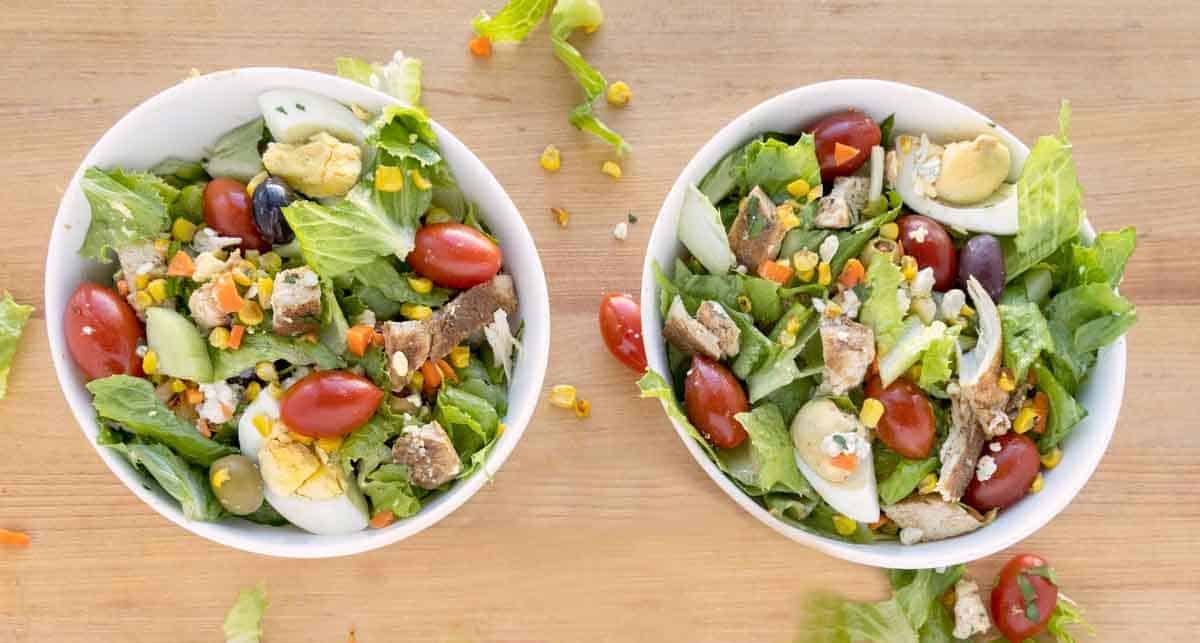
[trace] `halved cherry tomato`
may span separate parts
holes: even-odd
[[[865,391],[867,397],[878,399],[884,405],[884,412],[876,428],[877,435],[887,446],[906,458],[919,459],[927,457],[932,449],[936,431],[936,422],[930,402],[920,389],[905,378],[897,379],[884,389],[880,377],[876,376],[869,381]]]
[[[67,303],[64,321],[64,329],[69,350],[75,362],[89,380],[102,378],[115,374],[142,375],[141,360],[136,353],[138,344],[143,336],[143,329],[131,306],[114,290],[92,283],[85,282],[78,287]]]
[[[1040,469],[1039,451],[1034,441],[1024,435],[1012,432],[991,439],[985,446],[981,456],[991,456],[997,467],[989,479],[980,482],[978,476],[972,477],[963,498],[963,502],[983,513],[995,508],[1005,508],[1017,502],[1026,495]],[[991,449],[992,443],[1000,444],[998,452]]]
[[[416,233],[414,250],[407,256],[407,262],[419,273],[440,286],[458,289],[465,289],[488,281],[499,272],[502,260],[501,250],[491,239],[471,226],[457,223],[440,223],[421,227]]]
[[[639,373],[644,372],[648,366],[641,331],[640,305],[629,295],[621,293],[610,293],[603,297],[599,311],[599,326],[605,344],[614,357],[633,370]]]
[[[958,253],[948,233],[939,223],[925,216],[914,214],[908,214],[896,220],[899,227],[899,239],[905,253],[914,257],[920,268],[931,267],[935,280],[934,288],[939,291],[945,291],[953,288],[957,276],[958,260]]]
[[[714,445],[721,448],[734,448],[741,444],[747,436],[745,429],[734,419],[735,415],[749,410],[748,399],[741,385],[731,372],[718,362],[702,356],[696,356],[686,376],[684,390],[684,398],[687,415],[692,424]]]
[[[384,392],[366,378],[345,371],[327,370],[312,373],[294,384],[286,391],[281,400],[281,418],[290,429],[300,434],[315,437],[328,437],[348,434],[366,423],[374,413],[384,397]]]
[[[1014,643],[1030,639],[1043,632],[1058,601],[1058,587],[1046,576],[1053,575],[1046,561],[1039,556],[1032,554],[1020,554],[1012,558],[1000,571],[990,597],[990,609],[992,621],[1005,638]],[[1026,598],[1026,593],[1031,593],[1030,599]]]
[[[203,195],[203,208],[205,223],[223,236],[238,237],[242,239],[240,249],[251,250],[268,251],[272,246],[262,238],[254,222],[251,198],[246,191],[246,186],[237,180],[226,177],[212,179],[206,186]]]
[[[871,148],[881,142],[881,129],[868,115],[856,110],[848,110],[829,115],[805,130],[812,132],[815,140],[815,150],[819,163],[823,182],[830,182],[836,177],[850,175],[860,168],[869,157]]]

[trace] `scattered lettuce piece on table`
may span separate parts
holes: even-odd
[[[362,59],[350,57],[337,57],[336,62],[337,75],[384,92],[412,106],[420,105],[422,70],[422,63],[420,59],[404,56],[401,51],[396,51],[391,61],[382,64],[368,62]]]
[[[241,591],[237,600],[227,614],[223,624],[223,631],[227,643],[260,643],[262,635],[262,619],[269,605],[264,586],[259,586]]]
[[[0,303],[0,399],[5,398],[7,391],[7,379],[17,347],[25,326],[34,310],[33,306],[18,304],[10,294],[6,292]]]
[[[579,51],[567,41],[576,29],[582,28],[590,32],[599,27],[604,17],[603,10],[595,0],[557,0],[551,15],[551,39],[555,54],[577,81],[584,93],[584,101],[571,110],[569,120],[576,128],[594,135],[612,145],[618,155],[626,154],[631,149],[623,138],[597,118],[593,111],[593,103],[606,90],[607,82],[599,72],[587,62]]]
[[[1056,643],[1076,643],[1075,637],[1064,628],[1070,625],[1082,625],[1090,634],[1095,635],[1095,629],[1083,617],[1082,611],[1076,603],[1060,592],[1055,608],[1045,630],[1055,637]]]
[[[109,252],[131,245],[151,240],[168,225],[167,206],[161,186],[170,187],[159,178],[149,174],[126,173],[118,169],[107,173],[93,166],[85,171],[80,184],[91,209],[91,221],[80,252],[83,257],[102,262],[110,261]]]
[[[889,575],[894,591],[892,599],[876,602],[853,602],[831,593],[819,593],[812,596],[805,607],[806,615],[802,630],[796,640],[800,643],[855,643],[861,641],[871,641],[879,643],[915,643],[933,640],[949,640],[934,636],[946,634],[941,629],[952,625],[952,619],[947,619],[939,599],[964,574],[964,566],[957,565],[940,572],[933,570],[904,571],[892,570]]]
[[[494,16],[490,16],[483,10],[472,22],[472,27],[477,34],[487,38],[493,42],[522,42],[542,21],[551,4],[551,0],[511,0]]]
[[[125,456],[130,463],[147,471],[163,490],[180,503],[183,513],[188,519],[202,521],[215,521],[224,515],[223,509],[212,492],[205,472],[189,464],[164,445],[155,443],[125,443],[117,442],[104,445]]]
[[[691,437],[697,441],[712,461],[722,466],[712,446],[690,422],[677,400],[671,387],[664,378],[653,370],[647,370],[638,383],[641,398],[655,398],[659,400],[669,418],[680,424]]]
[[[284,360],[295,365],[316,365],[323,369],[338,368],[344,365],[340,357],[323,344],[298,340],[269,333],[246,334],[240,347],[235,350],[212,350],[213,366],[213,381],[220,381],[228,379],[264,361]]]

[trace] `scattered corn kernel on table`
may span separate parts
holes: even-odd
[[[981,109],[1027,141],[1052,129],[1059,98],[1074,100],[1072,135],[1089,214],[1100,229],[1137,224],[1140,241],[1123,288],[1139,307],[1139,321],[1130,336],[1126,398],[1117,434],[1099,470],[1074,503],[1047,527],[1013,549],[970,566],[985,585],[1013,550],[1038,551],[1055,564],[1066,591],[1086,608],[1103,641],[1192,641],[1200,627],[1200,502],[1200,432],[1196,432],[1200,344],[1194,321],[1200,314],[1200,221],[1190,203],[1200,190],[1200,7],[1163,0],[1134,13],[1120,3],[1024,1],[996,6],[907,2],[902,17],[886,3],[603,0],[608,20],[579,46],[610,80],[626,80],[634,93],[629,107],[603,114],[635,146],[618,181],[599,171],[610,151],[566,122],[579,90],[552,54],[545,28],[521,47],[497,46],[490,60],[473,59],[466,47],[478,2],[300,2],[268,12],[244,2],[51,3],[14,0],[0,25],[0,141],[0,203],[0,285],[39,309],[26,332],[0,410],[0,526],[32,534],[31,548],[0,548],[0,642],[219,641],[221,619],[241,588],[265,581],[272,605],[264,623],[270,642],[345,641],[352,627],[361,641],[789,641],[806,592],[833,588],[860,600],[885,597],[884,575],[795,545],[750,518],[716,488],[687,454],[655,402],[637,400],[633,375],[605,353],[595,325],[599,297],[606,290],[638,291],[643,250],[662,198],[684,163],[718,128],[755,103],[794,86],[836,77],[881,77],[928,87]],[[338,54],[383,59],[398,47],[425,60],[425,101],[433,116],[471,146],[509,191],[539,243],[551,292],[554,338],[546,385],[571,382],[594,404],[588,420],[543,404],[515,453],[491,485],[439,525],[393,547],[350,558],[316,561],[275,560],[225,549],[181,530],[143,505],[110,474],[77,429],[52,374],[41,302],[44,251],[61,192],[88,148],[133,105],[198,70],[272,64],[330,71]],[[562,171],[547,175],[537,161],[548,142],[562,149]],[[631,212],[640,219],[621,242],[611,232]],[[553,205],[571,213],[565,229],[549,213]]]

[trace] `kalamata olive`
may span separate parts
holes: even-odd
[[[233,454],[218,459],[211,465],[209,474],[210,485],[219,503],[229,512],[236,515],[244,515],[252,513],[260,507],[263,501],[263,480],[257,465],[245,455]]]
[[[969,277],[974,276],[980,283],[994,301],[998,301],[1004,287],[1006,275],[1003,252],[999,241],[993,236],[986,234],[979,234],[969,239],[960,249],[958,265],[958,282],[965,290]]]
[[[290,243],[294,238],[294,234],[280,209],[287,206],[297,199],[297,195],[284,180],[275,177],[268,177],[254,190],[253,203],[254,222],[264,240],[273,245]]]

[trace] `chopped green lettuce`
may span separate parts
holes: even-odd
[[[1046,631],[1054,637],[1056,643],[1076,643],[1076,639],[1071,633],[1066,631],[1066,627],[1070,625],[1080,625],[1094,636],[1095,630],[1083,617],[1082,611],[1076,603],[1059,592],[1057,603],[1047,624]]]
[[[4,297],[0,302],[0,399],[5,398],[7,391],[7,379],[19,341],[22,335],[24,328],[34,309],[32,306],[19,304],[14,300],[10,293],[5,292]]]
[[[456,386],[443,385],[440,391],[435,405],[434,414],[440,424],[450,437],[458,454],[465,464],[472,464],[460,474],[460,478],[471,474],[477,462],[471,463],[471,456],[484,449],[494,441],[498,434],[500,415],[488,400]]]
[[[805,376],[797,366],[796,359],[805,348],[798,340],[795,346],[779,354],[748,376],[747,380],[749,400],[752,404],[762,399],[773,392]]]
[[[1043,352],[1054,349],[1053,340],[1046,320],[1037,304],[1033,303],[1010,304],[1001,304],[998,308],[1002,327],[1003,363],[1014,375],[1016,381],[1024,381],[1029,368]]]
[[[757,277],[743,276],[740,279],[742,290],[751,303],[751,313],[756,321],[765,326],[777,322],[784,312],[782,299],[779,284],[773,281]]]
[[[927,569],[919,570],[889,570],[889,579],[895,590],[895,598],[913,628],[919,630],[923,628],[932,612],[942,607],[938,600],[963,577],[965,569],[961,564],[940,571]]]
[[[167,203],[160,188],[167,185],[160,179],[150,174],[122,172],[119,168],[107,173],[94,167],[85,170],[80,184],[91,209],[91,221],[82,246],[79,251],[83,257],[103,262],[109,261],[109,250],[115,251],[130,245],[150,241],[168,226]]]
[[[402,303],[410,303],[435,307],[442,306],[450,299],[451,291],[438,287],[433,288],[429,293],[423,294],[416,292],[400,274],[387,258],[379,258],[356,269],[351,273],[355,280],[364,286],[378,290],[382,295],[395,302]]]
[[[810,185],[817,185],[821,183],[820,168],[816,157],[814,140],[812,134],[804,134],[792,145],[775,138],[760,138],[748,143],[736,169],[738,182],[745,193],[756,186],[761,187],[774,201],[778,202],[788,198],[787,185],[798,179],[803,179]]]
[[[521,42],[541,23],[551,4],[551,0],[510,0],[494,17],[483,11],[473,20],[472,27],[478,35],[488,38],[491,42]]]
[[[370,498],[373,512],[391,511],[397,519],[404,518],[414,515],[420,510],[421,504],[410,482],[407,466],[390,463],[382,465],[367,475],[361,490]]]
[[[1081,285],[1096,283],[1103,283],[1113,287],[1119,284],[1123,276],[1126,263],[1134,251],[1136,243],[1136,230],[1130,226],[1117,231],[1101,232],[1091,245],[1071,244],[1060,249],[1060,253],[1069,254],[1069,264],[1060,266],[1062,274],[1055,275],[1057,284],[1062,289],[1068,289]]]
[[[898,266],[884,256],[876,255],[868,268],[864,285],[869,292],[860,309],[859,320],[873,330],[880,352],[887,353],[904,332],[904,313],[900,305],[899,289],[903,281],[903,276]]]
[[[376,146],[389,154],[395,162],[411,158],[420,162],[421,168],[436,165],[442,161],[437,139],[425,111],[419,107],[405,106],[388,106],[372,124],[368,136],[368,143]]]
[[[264,137],[265,123],[263,118],[259,117],[233,129],[223,135],[209,151],[204,163],[204,168],[208,175],[215,177],[223,176],[230,177],[246,183],[264,169],[259,151],[259,147]]]
[[[602,8],[596,0],[557,0],[550,17],[551,39],[555,55],[567,68],[580,86],[584,94],[584,100],[570,111],[569,122],[578,129],[593,134],[613,147],[618,155],[626,154],[630,148],[623,138],[596,117],[593,110],[593,103],[606,90],[607,82],[599,72],[587,62],[579,51],[567,41],[576,29],[583,28],[589,31],[596,29],[603,21],[604,16]]]
[[[746,147],[742,146],[725,156],[702,180],[697,188],[714,204],[720,203],[725,197],[731,193],[738,183],[737,166],[742,165]]]
[[[1106,283],[1091,283],[1067,290],[1054,296],[1045,309],[1053,344],[1052,360],[1056,373],[1068,380],[1068,388],[1074,391],[1094,362],[1098,349],[1115,341],[1136,322],[1136,311],[1130,301],[1117,293]]]
[[[755,473],[754,484],[765,492],[776,491],[787,491],[800,496],[815,497],[813,491],[798,469],[793,455],[794,450],[788,429],[780,412],[774,405],[766,404],[747,412],[737,414],[734,419],[746,430]]]
[[[947,640],[945,629],[947,623],[953,625],[939,599],[964,574],[964,566],[958,565],[943,570],[889,571],[894,593],[891,599],[877,602],[854,602],[833,594],[823,592],[812,595],[806,606],[806,617],[797,641],[801,643],[856,643],[860,641],[872,641],[878,643],[924,643],[928,641]]]
[[[320,342],[335,355],[341,355],[345,353],[347,348],[346,334],[349,328],[349,324],[337,299],[334,287],[330,280],[324,278],[321,282],[321,321]]]
[[[391,61],[383,64],[371,63],[361,59],[348,57],[340,57],[336,59],[337,75],[382,91],[414,107],[420,104],[422,69],[422,60],[404,56],[402,52],[396,51]]]
[[[940,394],[954,373],[954,363],[956,356],[957,338],[960,332],[959,327],[955,326],[948,329],[944,335],[930,343],[921,359],[921,372],[917,382],[920,387],[928,392]]]
[[[263,361],[284,360],[294,365],[316,365],[323,369],[338,368],[344,365],[340,357],[323,344],[299,340],[264,332],[247,334],[237,350],[210,350],[213,362],[213,381],[221,381],[231,378]]]
[[[726,231],[721,221],[719,213],[703,192],[693,185],[689,185],[685,189],[677,227],[677,236],[692,255],[712,274],[722,275],[728,272],[736,262],[735,257],[731,249]]]
[[[935,341],[946,336],[947,328],[943,322],[935,321],[927,326],[915,317],[909,319],[903,332],[892,347],[879,359],[879,372],[882,383],[886,387],[901,376],[922,357],[924,353]]]
[[[1045,433],[1037,439],[1039,450],[1044,453],[1049,451],[1059,444],[1086,415],[1086,411],[1064,387],[1049,369],[1037,362],[1033,367],[1036,375],[1038,388],[1048,396],[1050,410]]]
[[[920,482],[925,476],[938,470],[940,462],[937,456],[917,460],[909,459],[900,457],[891,473],[878,482],[878,494],[882,505],[890,505],[904,499],[916,489]]]
[[[865,220],[849,230],[838,232],[837,237],[839,241],[838,248],[830,262],[831,272],[834,276],[840,275],[849,259],[860,256],[869,241],[877,235],[880,227],[895,220],[899,215],[903,205],[898,193],[889,190],[886,199],[882,197],[875,202],[867,206],[863,213]]]
[[[389,441],[398,436],[403,428],[403,421],[387,412],[381,412],[372,417],[366,424],[347,435],[337,452],[337,456],[347,477],[351,477],[357,465],[357,480],[360,487],[366,485],[366,476],[377,469],[380,465],[392,461],[392,448],[388,445]]]
[[[269,604],[264,587],[260,586],[241,591],[237,600],[226,615],[223,625],[223,630],[226,643],[260,643],[262,635],[262,619]]]
[[[376,257],[392,255],[405,258],[414,246],[416,221],[401,223],[393,220],[370,194],[375,191],[363,183],[352,190],[347,199],[328,207],[311,201],[297,201],[282,209],[285,218],[295,233],[305,262],[322,277],[330,278],[350,272],[373,261]],[[367,197],[363,199],[355,198],[356,193]]]
[[[658,399],[669,418],[684,428],[685,432],[695,440],[712,460],[722,466],[712,446],[691,423],[677,400],[671,387],[663,377],[649,368],[637,383],[639,388],[641,398],[654,398]]]
[[[223,509],[212,492],[205,472],[189,464],[164,445],[155,443],[116,442],[104,445],[124,455],[135,466],[143,469],[173,498],[179,502],[183,513],[189,520],[214,521],[223,517]]]

